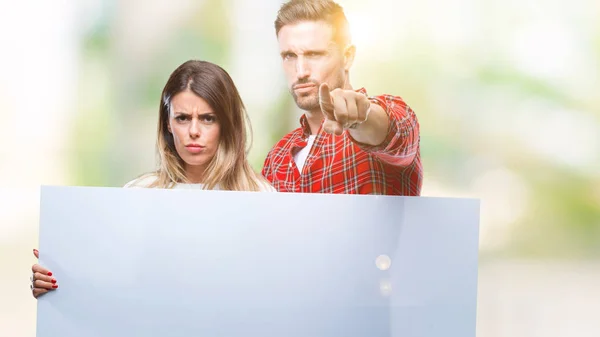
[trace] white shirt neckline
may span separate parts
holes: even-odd
[[[308,139],[307,140],[307,145],[299,151],[294,155],[294,160],[298,169],[301,174],[303,169],[303,168],[309,153],[316,138],[316,135],[309,135]]]

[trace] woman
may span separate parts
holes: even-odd
[[[260,175],[253,171],[247,159],[246,136],[246,121],[250,127],[244,105],[236,87],[227,72],[220,67],[210,62],[192,60],[184,63],[172,73],[163,90],[160,103],[157,139],[157,148],[159,156],[158,170],[146,174],[126,184],[125,187],[160,188],[194,188],[211,190],[252,191],[274,191],[270,184]],[[31,289],[35,298],[45,293],[58,288],[58,284],[51,271],[36,264],[32,268]],[[39,252],[34,249],[34,255],[39,259]]]

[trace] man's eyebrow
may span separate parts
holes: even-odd
[[[311,50],[306,50],[305,53],[310,53],[308,52],[312,53],[323,54],[328,52],[328,49],[313,49]]]
[[[309,53],[313,53],[324,54],[328,52],[328,49],[324,48],[326,49],[311,49],[303,50],[302,53],[304,54]],[[296,53],[290,50],[283,50],[285,51],[281,51],[280,55],[283,56],[289,54],[296,54]]]

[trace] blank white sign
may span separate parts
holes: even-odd
[[[479,201],[472,199],[212,191],[75,187],[42,187],[40,217],[40,263],[53,271],[60,285],[58,289],[38,298],[37,337],[189,336],[392,337],[474,337],[476,312]]]

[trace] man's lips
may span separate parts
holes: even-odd
[[[294,85],[293,89],[303,89],[312,88],[316,87],[316,84],[311,83],[307,83],[305,84],[300,84]]]

